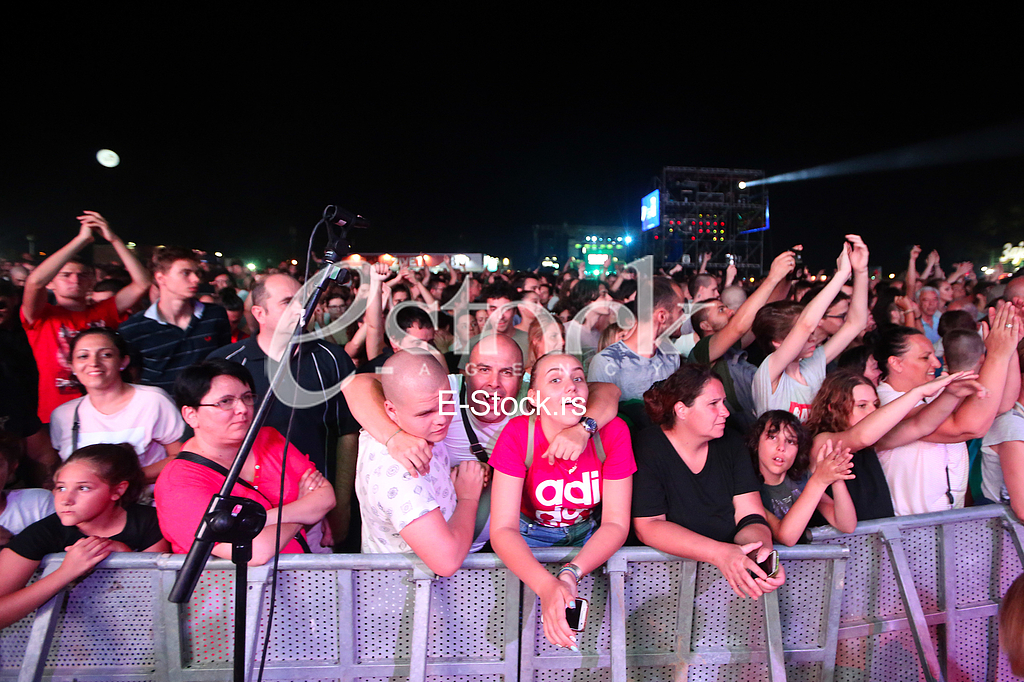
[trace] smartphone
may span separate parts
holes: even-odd
[[[772,578],[776,576],[779,570],[780,564],[778,552],[773,549],[763,561],[757,562],[756,558],[758,550],[755,550],[748,554],[748,557],[757,564],[760,569],[765,572],[767,578]],[[757,577],[754,573],[748,570],[751,575]]]
[[[575,608],[566,608],[566,619],[570,628],[576,632],[584,631],[589,606],[588,601],[580,598],[576,598],[575,603]]]
[[[799,268],[803,267],[803,262],[802,251],[798,250],[794,252],[794,257],[795,269],[799,269]]]

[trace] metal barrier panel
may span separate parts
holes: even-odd
[[[1006,507],[995,505],[860,523],[853,534],[843,536],[832,529],[816,529],[813,541],[850,547],[847,588],[843,601],[836,676],[842,680],[871,680],[902,675],[909,679],[982,680],[1014,680],[998,647],[997,614],[1001,596],[1021,571],[1020,545],[1021,527]]]

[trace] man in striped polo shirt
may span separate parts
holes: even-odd
[[[219,305],[199,302],[194,298],[200,282],[200,265],[192,251],[178,247],[166,247],[158,250],[153,258],[154,279],[159,289],[159,298],[147,310],[133,315],[121,325],[119,330],[132,352],[133,364],[142,370],[141,383],[162,388],[170,393],[178,373],[187,366],[202,360],[214,350],[229,343],[231,338],[230,324],[225,309]]]

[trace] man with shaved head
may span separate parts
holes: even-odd
[[[524,369],[522,354],[518,345],[510,336],[495,334],[483,338],[471,351],[465,375],[451,374],[447,376],[447,392],[442,398],[444,411],[455,419],[442,443],[452,463],[471,461],[486,462],[502,430],[511,418],[519,414],[519,403],[514,400],[519,394]],[[413,476],[425,474],[432,463],[433,442],[403,429],[396,431],[385,409],[385,401],[380,382],[384,375],[359,374],[344,388],[355,417],[367,432],[380,440],[387,439],[387,452]],[[543,456],[575,460],[583,451],[591,435],[587,427],[592,420],[601,429],[617,415],[620,392],[613,383],[591,383],[587,411],[576,426],[567,428],[554,438]],[[481,515],[472,551],[479,551],[489,538],[486,509]],[[481,505],[487,505],[487,490]]]
[[[445,368],[427,352],[406,350],[397,353],[386,361],[379,375],[387,418],[392,422],[392,438],[401,432],[423,440],[432,445],[432,455],[426,472],[415,478],[388,455],[387,440],[381,442],[364,430],[360,435],[359,454],[356,472],[356,490],[362,518],[362,549],[364,553],[415,553],[436,575],[452,575],[461,565],[471,548],[478,504],[484,481],[484,466],[476,461],[462,462],[453,470],[443,441],[448,432],[452,417],[441,410],[440,396],[449,386]]]

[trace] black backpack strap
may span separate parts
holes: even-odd
[[[486,464],[489,459],[489,454],[484,447],[479,442],[474,430],[471,425],[467,409],[467,390],[465,377],[463,378],[460,393],[460,411],[472,454],[482,463]]]
[[[73,452],[78,449],[78,441],[80,426],[79,410],[81,405],[81,400],[76,406],[74,411],[73,418],[72,432],[71,433],[72,447],[71,451]]]

